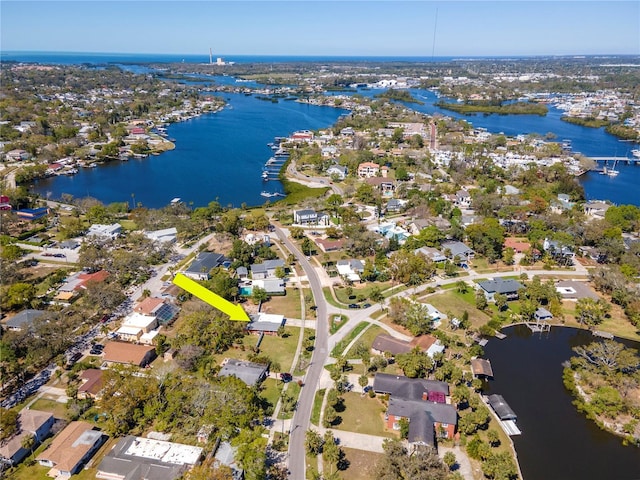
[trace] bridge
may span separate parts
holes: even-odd
[[[609,162],[609,161],[613,162],[617,161],[622,162],[626,162],[632,164],[639,164],[640,162],[640,158],[631,157],[619,157],[613,156],[611,157],[589,157],[590,159],[595,161],[598,162]]]

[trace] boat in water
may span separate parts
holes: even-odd
[[[640,149],[633,149],[632,151],[631,149],[631,153],[634,157],[639,158],[640,158]]]
[[[264,197],[266,197],[285,196],[285,194],[277,192],[272,192],[262,191],[260,195]]]

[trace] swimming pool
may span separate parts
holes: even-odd
[[[241,296],[251,296],[252,294],[252,287],[250,286],[243,286],[245,287],[240,287],[239,292]]]

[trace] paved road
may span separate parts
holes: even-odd
[[[306,184],[308,186],[316,188],[328,187],[331,188],[334,193],[343,196],[344,192],[342,188],[336,185],[326,177],[312,177],[298,172],[296,167],[295,160],[291,159],[287,168],[287,173],[290,177],[290,180],[300,183]]]
[[[276,234],[281,242],[292,252],[306,273],[316,302],[317,311],[315,347],[310,365],[305,376],[304,385],[300,394],[297,408],[293,418],[290,435],[289,448],[289,480],[305,480],[305,436],[310,424],[310,417],[316,390],[328,355],[328,350],[327,346],[328,338],[327,306],[323,295],[321,283],[314,269],[305,256],[301,254],[280,228],[276,227]]]

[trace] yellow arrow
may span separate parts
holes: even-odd
[[[218,295],[191,279],[178,272],[173,279],[173,283],[226,314],[233,320],[238,321],[250,321],[250,318],[240,305],[237,305],[230,302]]]

